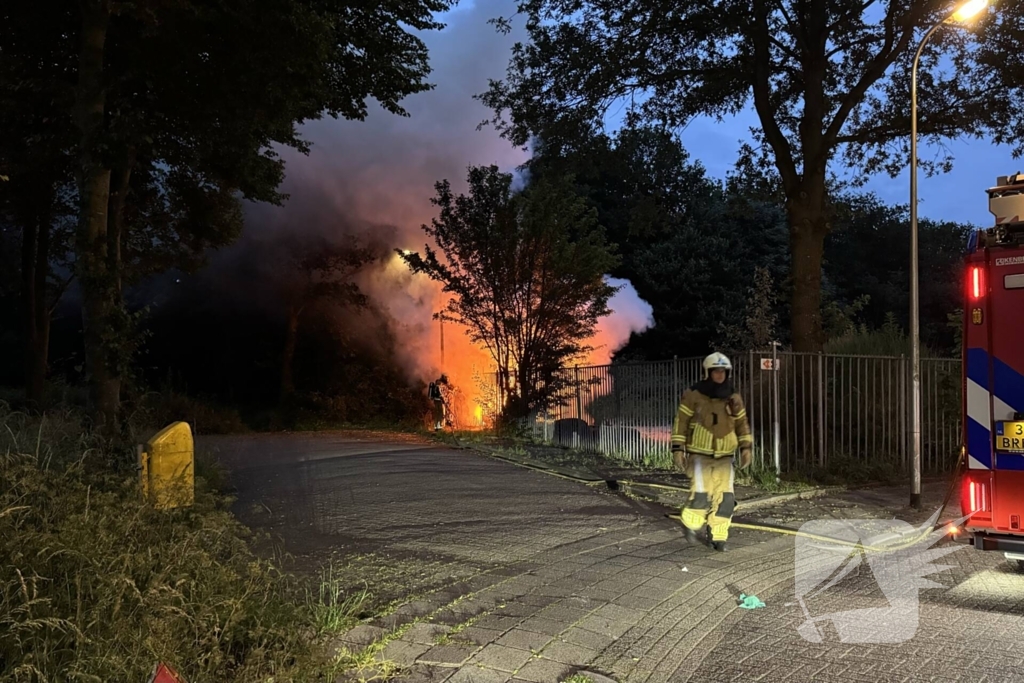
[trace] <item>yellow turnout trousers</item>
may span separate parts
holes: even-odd
[[[681,514],[682,523],[691,530],[698,531],[707,523],[710,527],[711,541],[727,541],[729,528],[736,501],[733,489],[734,483],[733,457],[724,457],[716,458],[700,455],[690,454],[690,465],[691,486],[689,498]]]

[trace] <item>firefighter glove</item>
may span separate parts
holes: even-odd
[[[752,460],[752,453],[750,448],[745,448],[740,450],[740,461],[739,465],[740,469],[745,469],[751,466]]]
[[[688,455],[685,449],[686,447],[673,445],[672,450],[672,455],[674,464],[677,470],[681,472],[686,472],[688,464]]]

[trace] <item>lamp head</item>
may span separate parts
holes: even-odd
[[[959,5],[950,18],[951,22],[964,23],[973,19],[982,13],[989,6],[989,0],[967,0]]]

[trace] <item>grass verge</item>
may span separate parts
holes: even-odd
[[[0,583],[0,682],[92,681],[136,683],[146,680],[157,660],[172,664],[189,682],[210,681],[240,682],[333,681],[353,663],[335,656],[326,645],[331,636],[355,624],[362,600],[358,593],[344,592],[329,571],[311,585],[279,571],[273,563],[254,555],[250,547],[251,533],[228,512],[229,501],[217,495],[201,477],[197,477],[195,506],[186,510],[156,511],[143,504],[129,466],[132,450],[105,443],[85,432],[73,412],[38,419],[10,412],[0,405]]]
[[[750,487],[769,493],[794,493],[822,486],[846,486],[854,488],[880,484],[884,485],[905,482],[906,476],[899,464],[891,458],[879,458],[870,461],[842,456],[832,456],[825,466],[804,467],[781,473],[781,478],[777,478],[773,468],[765,460],[757,458],[750,469],[736,471],[736,485]],[[473,445],[483,446],[500,455],[537,460],[549,465],[586,470],[601,474],[612,473],[623,476],[623,469],[639,473],[664,474],[677,474],[670,453],[658,451],[646,454],[640,461],[629,458],[597,453],[590,453],[530,442],[523,439],[504,438],[478,432],[458,437]]]

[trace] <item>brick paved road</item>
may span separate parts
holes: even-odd
[[[385,657],[406,667],[406,680],[455,683],[558,682],[581,668],[628,682],[699,681],[791,681],[1024,680],[1024,575],[1011,572],[1001,557],[962,547],[938,562],[954,567],[933,577],[945,587],[921,591],[920,621],[914,638],[892,645],[841,643],[832,627],[823,627],[824,643],[809,643],[796,631],[805,618],[795,596],[793,537],[741,530],[733,535],[734,550],[724,555],[684,543],[677,523],[664,518],[664,509],[466,452],[445,450],[411,439],[326,434],[206,440],[232,469],[243,519],[283,536],[286,549],[312,560],[366,551],[415,560],[430,568],[415,597],[387,617],[358,628],[346,638],[350,650],[386,639]],[[865,564],[826,593],[807,603],[816,616],[844,610],[888,605]],[[801,503],[784,512],[790,521],[831,515],[844,506],[834,500]],[[739,592],[754,593],[768,603],[765,609],[743,610],[735,605]],[[883,632],[894,624],[883,615],[875,627]]]

